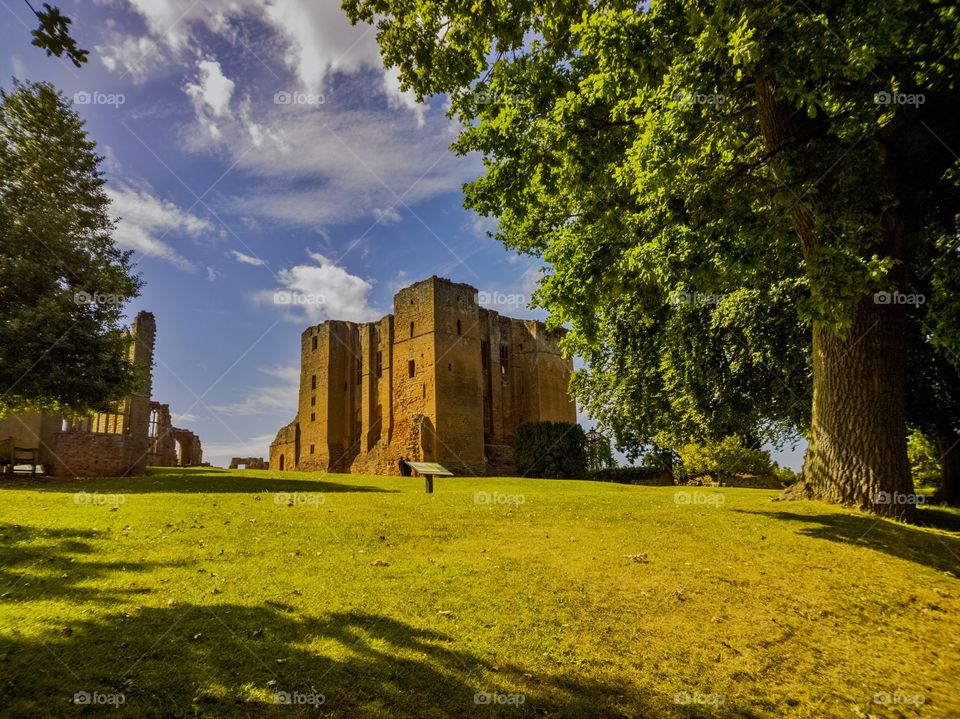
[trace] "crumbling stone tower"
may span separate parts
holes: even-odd
[[[297,418],[279,431],[270,451],[270,467],[276,470],[395,473],[400,457],[440,462],[458,474],[508,473],[512,471],[512,435],[522,422],[544,420],[576,422],[576,408],[567,391],[573,363],[561,356],[557,344],[562,333],[549,332],[542,323],[507,318],[478,305],[476,288],[433,277],[400,290],[394,298],[394,313],[372,323],[356,323],[332,320],[307,329],[301,336],[301,377]]]

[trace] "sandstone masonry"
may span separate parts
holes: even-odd
[[[476,288],[433,277],[400,290],[394,298],[394,312],[375,322],[361,323],[331,320],[305,330],[301,337],[301,375],[297,418],[280,430],[270,448],[270,469],[397,474],[399,459],[440,462],[456,474],[492,475],[513,473],[512,436],[520,423],[538,421],[576,422],[576,407],[567,391],[573,363],[561,355],[557,343],[563,332],[549,331],[543,323],[506,317],[478,305]]]

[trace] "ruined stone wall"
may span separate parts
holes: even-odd
[[[178,458],[178,466],[186,467],[197,466],[203,464],[202,446],[199,437],[191,431],[174,427],[172,431],[176,441],[180,446]]]
[[[145,456],[137,453],[137,449],[131,441],[128,435],[109,433],[96,434],[80,430],[71,430],[58,433],[54,439],[51,466],[44,471],[55,476],[80,477],[109,477],[126,476],[137,473],[134,469],[145,464]]]
[[[269,468],[269,464],[259,457],[233,457],[230,462],[228,469],[239,469],[241,465],[246,469],[263,470]]]
[[[150,444],[147,460],[147,466],[153,466],[170,467],[177,466],[178,459],[169,405],[155,402],[151,403],[149,440]]]
[[[437,402],[434,426],[436,433],[436,460],[457,474],[478,474],[484,472],[483,377],[481,363],[480,318],[475,289],[467,284],[436,283],[434,291],[434,309],[433,324],[436,358],[433,368]]]
[[[413,418],[418,414],[430,418],[432,426],[436,426],[436,387],[433,380],[436,349],[433,329],[435,309],[434,284],[428,281],[419,283],[400,290],[394,298],[394,351],[393,394],[394,432],[399,444],[400,454],[414,460],[437,461],[436,441],[430,437],[424,444],[414,440]]]
[[[296,469],[297,465],[299,425],[297,419],[281,429],[269,449],[269,469],[277,471],[283,471]]]

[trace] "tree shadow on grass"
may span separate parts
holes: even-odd
[[[804,513],[802,504],[791,505],[791,510],[775,511],[733,510],[740,513],[758,515],[788,522],[805,523],[798,532],[806,536],[865,547],[960,577],[960,536],[950,536],[933,530],[957,531],[957,516],[945,511],[928,508],[921,508],[918,525],[909,525],[866,515],[841,512],[823,513]]]
[[[129,601],[132,597],[151,593],[150,587],[136,587],[135,573],[149,572],[161,567],[187,567],[190,563],[181,561],[161,563],[137,561],[109,562],[98,560],[94,540],[103,540],[106,533],[83,529],[41,529],[24,525],[4,523],[0,525],[0,607],[8,613],[16,606],[34,601],[65,600],[78,603],[94,602],[103,605]],[[90,585],[100,579],[117,576],[121,572],[132,578],[124,588],[112,587],[108,589]]]
[[[355,719],[478,717],[555,717],[694,716],[755,717],[748,707],[698,707],[674,705],[670,696],[649,696],[632,684],[579,678],[570,672],[548,673],[507,663],[497,666],[458,647],[451,636],[373,612],[333,612],[320,617],[300,616],[294,606],[186,605],[144,608],[132,615],[109,616],[73,622],[70,637],[57,634],[42,637],[0,633],[0,702],[12,716],[86,716],[92,707],[74,703],[87,697],[101,711],[117,704],[120,717],[287,717],[318,716]]]
[[[346,484],[318,479],[297,479],[269,478],[221,472],[199,477],[197,472],[191,471],[183,474],[150,474],[134,477],[69,479],[61,478],[21,478],[0,482],[0,488],[23,489],[44,492],[100,491],[121,494],[160,493],[190,493],[205,494],[228,493],[392,493],[398,491],[375,486]]]

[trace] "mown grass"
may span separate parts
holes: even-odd
[[[772,502],[777,493],[761,490],[646,488],[584,482],[478,478],[438,479],[435,495],[424,494],[421,480],[395,477],[285,474],[198,469],[157,471],[140,478],[85,480],[7,480],[0,497],[0,716],[404,717],[809,717],[960,716],[958,635],[960,516],[943,510],[923,510],[924,522],[946,528],[908,527],[820,504]],[[78,691],[118,705],[77,705]],[[278,691],[314,704],[275,704]],[[478,692],[495,692],[501,704],[476,704]]]

